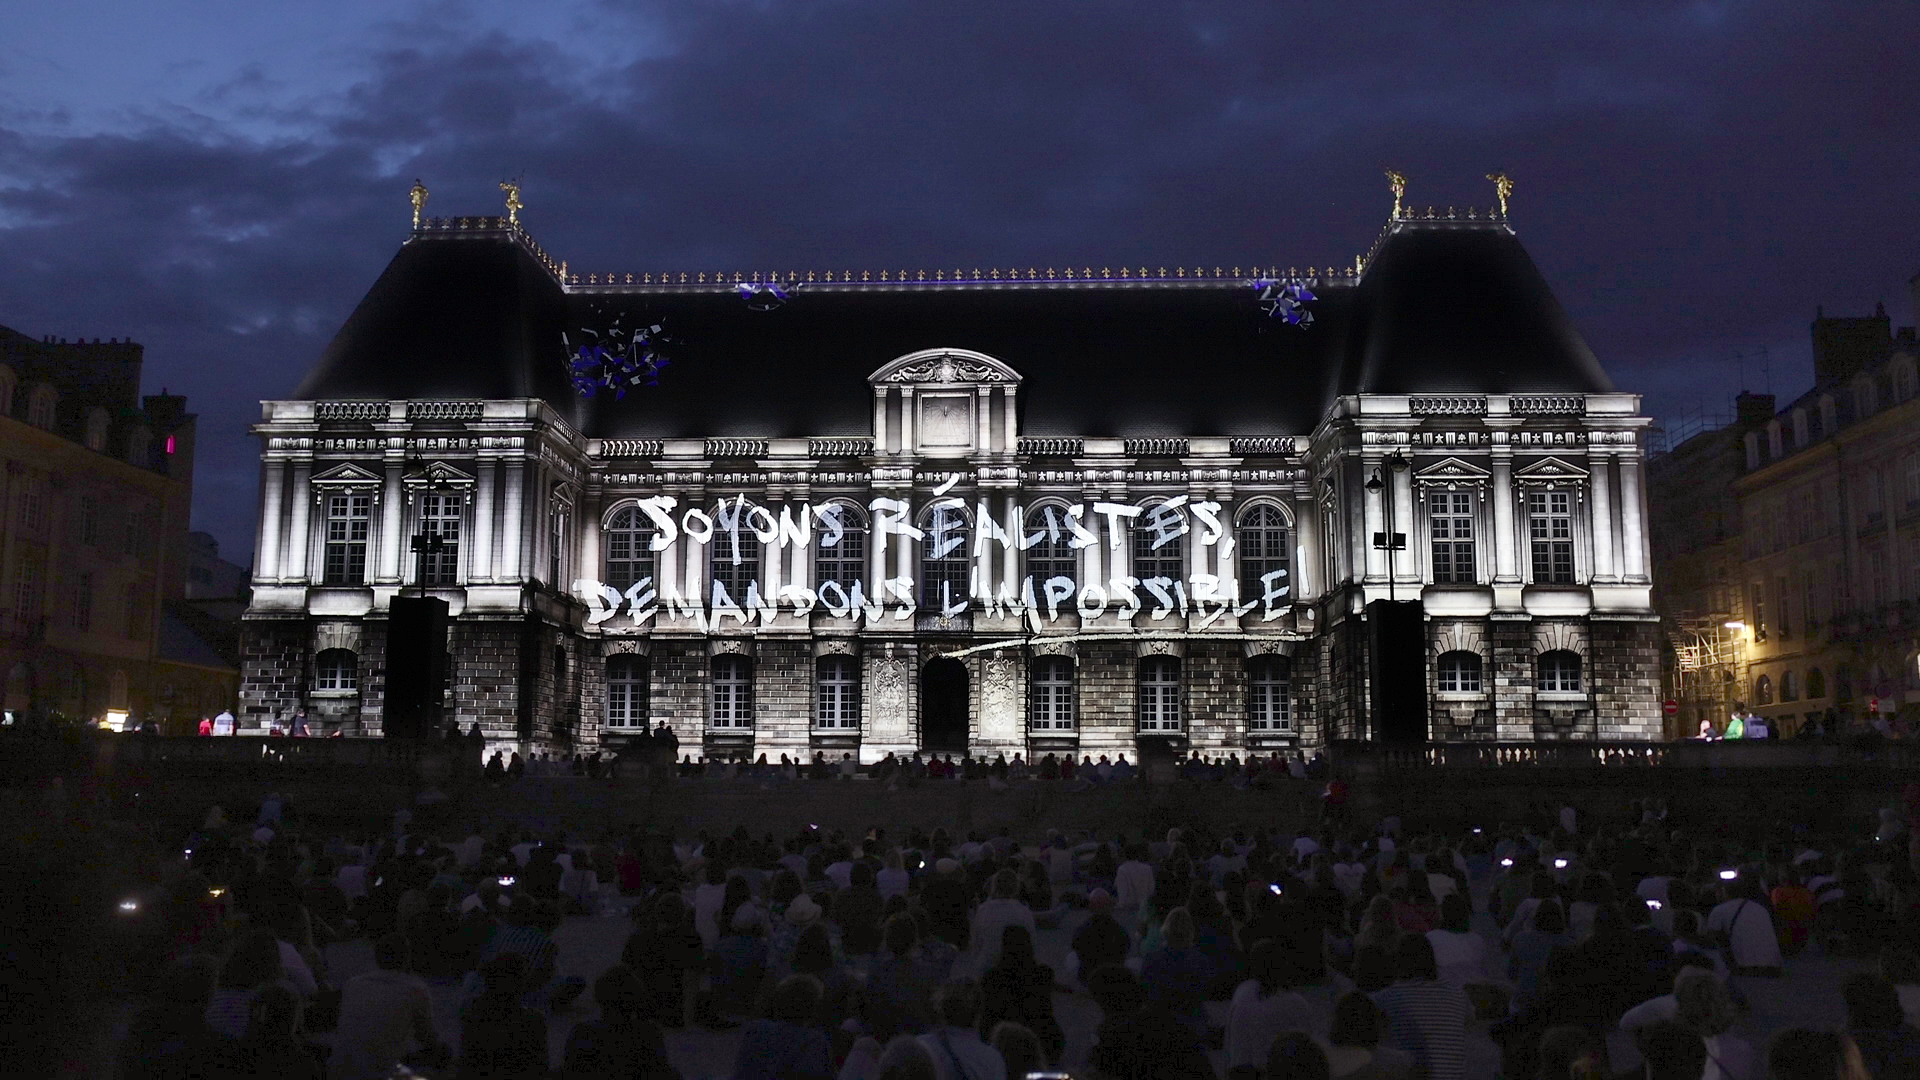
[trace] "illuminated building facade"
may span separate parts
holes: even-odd
[[[53,714],[109,724],[152,718],[172,733],[190,734],[198,718],[232,706],[239,673],[171,613],[183,592],[196,425],[183,397],[164,394],[139,397],[143,347],[132,342],[35,339],[0,326],[0,672],[5,672],[5,719],[10,725]]]
[[[416,588],[450,603],[448,717],[482,726],[495,747],[594,749],[665,721],[694,752],[879,757],[890,751],[1136,753],[1146,743],[1241,753],[1382,735],[1441,739],[1634,738],[1658,736],[1658,635],[1650,605],[1638,396],[1616,392],[1498,211],[1396,212],[1371,253],[1351,268],[1138,267],[909,271],[573,273],[507,218],[425,219],[291,399],[263,403],[262,523],[244,639],[243,721],[260,727],[303,706],[324,725],[379,731],[389,601]],[[1426,704],[1419,731],[1370,707],[1369,602],[1415,600],[1422,645],[1397,664]]]

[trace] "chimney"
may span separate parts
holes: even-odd
[[[1737,424],[1742,430],[1762,426],[1773,419],[1776,414],[1775,397],[1771,394],[1759,394],[1743,391],[1736,398]]]
[[[1811,328],[1815,368],[1815,387],[1825,387],[1846,381],[1858,372],[1883,360],[1890,354],[1893,342],[1890,322],[1882,303],[1874,315],[1865,317],[1826,317],[1820,308]]]

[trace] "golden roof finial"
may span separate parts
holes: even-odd
[[[1394,200],[1392,215],[1394,219],[1398,219],[1402,212],[1402,198],[1406,189],[1406,177],[1392,169],[1386,169],[1385,174],[1389,181]]]
[[[412,226],[417,231],[421,226],[423,209],[429,198],[429,192],[422,182],[417,178],[409,193],[412,209]]]
[[[1507,203],[1513,189],[1513,182],[1504,172],[1497,170],[1485,176],[1494,183],[1500,211],[1504,218],[1507,214]]]
[[[499,184],[499,189],[506,193],[505,205],[508,211],[508,225],[517,226],[517,214],[523,207],[520,197],[520,185],[514,181],[504,181]]]

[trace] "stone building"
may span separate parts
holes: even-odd
[[[261,532],[244,632],[243,719],[258,728],[302,706],[328,726],[380,731],[389,603],[405,589],[449,603],[447,714],[482,727],[496,747],[591,749],[664,721],[696,752],[800,755],[927,750],[1134,755],[1146,743],[1241,753],[1377,735],[1439,739],[1640,738],[1658,735],[1658,634],[1650,603],[1639,397],[1615,390],[1498,210],[1396,208],[1374,248],[1350,268],[1148,267],[579,273],[546,254],[511,217],[421,220],[293,397],[263,403]],[[1432,727],[1370,708],[1370,602],[1415,601],[1421,644],[1379,671],[1419,687]]]
[[[1813,718],[1834,721],[1844,728],[1861,729],[1878,714],[1920,712],[1920,399],[1919,352],[1913,327],[1893,329],[1883,306],[1869,317],[1819,316],[1812,323],[1816,385],[1770,417],[1740,434],[1744,469],[1730,489],[1740,505],[1739,562],[1732,589],[1746,665],[1738,684],[1747,705],[1791,734]],[[1920,300],[1920,276],[1910,284]]]
[[[0,569],[0,671],[5,671],[5,719],[9,724],[52,713],[109,724],[151,717],[185,734],[199,717],[232,705],[239,676],[168,615],[183,593],[196,422],[179,395],[139,396],[143,349],[136,343],[35,339],[0,326]]]

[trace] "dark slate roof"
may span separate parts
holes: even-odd
[[[1364,276],[1316,283],[1312,327],[1295,327],[1263,313],[1257,291],[1242,279],[819,283],[801,287],[774,310],[754,310],[728,285],[559,285],[549,262],[516,231],[422,232],[403,247],[294,396],[300,399],[545,397],[588,435],[610,437],[866,435],[872,421],[867,376],[894,358],[932,347],[970,349],[1002,359],[1023,376],[1021,431],[1031,435],[1175,436],[1303,434],[1315,428],[1335,393],[1605,391],[1610,383],[1506,225],[1400,222],[1388,228]],[[626,328],[660,323],[670,364],[654,386],[582,400],[569,387],[561,336],[617,323]]]

